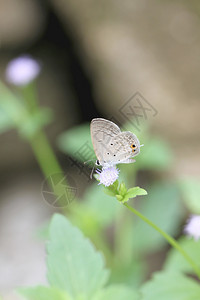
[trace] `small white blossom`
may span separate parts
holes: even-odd
[[[119,174],[119,170],[115,167],[105,167],[107,168],[103,168],[101,172],[99,171],[95,171],[99,174],[98,178],[100,182],[98,183],[101,184],[102,184],[107,187],[108,186],[112,185],[118,178]]]
[[[6,73],[5,73],[7,81],[17,86],[22,86],[26,85],[32,81],[37,77],[40,72],[41,68],[39,63],[34,59],[27,55],[25,55],[14,59],[9,62],[6,69]]]
[[[188,219],[187,223],[184,228],[184,233],[192,237],[197,241],[199,238],[200,240],[200,215],[193,215]]]

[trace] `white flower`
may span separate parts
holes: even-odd
[[[102,184],[107,187],[108,186],[112,185],[118,178],[119,172],[119,170],[115,167],[105,167],[107,168],[103,168],[101,172],[99,171],[95,171],[99,174],[98,178],[100,182],[98,183],[101,184]]]
[[[14,59],[9,62],[6,69],[6,73],[5,73],[7,81],[17,86],[22,86],[26,85],[37,77],[40,72],[41,68],[39,63],[30,56],[26,55],[25,55]]]
[[[193,238],[197,241],[200,237],[200,215],[193,215],[188,219],[187,223],[184,228],[184,233],[190,236],[195,237]]]

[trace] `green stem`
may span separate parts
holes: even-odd
[[[26,100],[25,102],[27,105],[29,112],[33,113],[39,109],[38,95],[37,92],[35,82],[31,82],[26,86],[22,87],[22,94],[25,100]]]
[[[46,177],[56,173],[60,173],[63,174],[63,172],[59,164],[50,144],[43,130],[44,129],[41,129],[38,131],[33,135],[29,137],[29,141],[32,147],[33,151],[42,171]],[[30,84],[22,88],[22,92],[24,97],[24,101],[26,105],[29,114],[32,115],[35,111],[39,110],[38,98],[35,84],[36,83],[32,82]]]
[[[45,177],[47,177],[51,175],[56,173],[60,173],[62,174],[63,172],[52,149],[50,144],[43,130],[41,130],[35,134],[35,136],[30,139],[29,140],[30,143],[36,158]]]
[[[65,176],[63,171],[58,162],[56,157],[46,136],[42,129],[35,134],[35,136],[28,140],[30,143],[35,156],[40,167],[48,183],[49,187],[55,196],[55,200],[59,205],[65,214],[67,212],[66,207],[70,200],[70,194],[68,194],[68,184]],[[55,175],[56,177],[56,183],[53,177],[51,177]]]
[[[138,211],[126,203],[124,203],[124,207],[125,206],[132,212],[139,217],[145,222],[152,227],[157,231],[168,241],[170,245],[180,252],[181,254],[188,262],[192,267],[195,272],[199,278],[200,280],[200,270],[198,266],[196,264],[191,258],[176,241],[176,240],[169,235],[161,229],[146,217]]]
[[[129,225],[133,222],[131,216],[127,216],[123,211],[121,215],[116,217],[115,224],[115,234],[114,238],[115,252],[114,260],[115,264],[116,265],[120,264],[123,260],[123,264],[126,265],[130,264],[131,262],[133,250],[133,245],[128,237],[129,237],[128,233],[127,231],[125,235],[124,232],[124,227],[128,230],[132,227]],[[131,169],[128,165],[124,166],[124,170],[125,182],[126,180],[133,186],[135,186],[136,180],[136,172],[137,174],[136,168],[133,169],[131,165]],[[118,191],[116,191],[115,194],[118,194]],[[120,226],[122,224],[125,226]],[[126,245],[126,247],[123,246]]]
[[[63,207],[63,200],[64,196],[68,201],[67,186],[67,181],[65,177],[62,169],[47,138],[45,133],[44,133],[43,129],[38,130],[35,134],[29,137],[29,142],[31,146],[38,163],[45,177],[48,182],[50,188],[56,197],[56,201],[60,201],[60,206]],[[32,83],[22,89],[24,97],[24,101],[26,105],[27,110],[30,116],[36,112],[39,108],[37,97],[36,86]],[[52,175],[56,175],[56,182],[53,181]],[[69,202],[64,202],[65,204]]]

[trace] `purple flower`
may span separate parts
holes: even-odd
[[[37,77],[40,72],[41,68],[39,63],[28,55],[24,55],[10,61],[7,66],[5,76],[6,74],[6,77],[7,81],[17,86],[22,86],[26,85],[32,81]]]
[[[187,223],[184,228],[184,233],[192,237],[197,241],[200,237],[200,216],[198,215],[192,215],[187,221]]]
[[[115,167],[105,167],[107,168],[103,168],[101,172],[99,171],[95,171],[99,174],[98,179],[100,181],[99,184],[102,184],[107,187],[108,186],[112,185],[118,178],[119,174],[119,170]]]

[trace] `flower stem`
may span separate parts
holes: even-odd
[[[23,96],[26,101],[25,102],[27,105],[28,110],[30,113],[34,113],[35,111],[39,110],[39,104],[37,91],[35,82],[31,82],[26,86],[22,87],[21,90]]]
[[[33,152],[42,171],[46,180],[47,180],[50,188],[56,197],[56,201],[60,202],[60,207],[63,207],[63,197],[67,197],[66,191],[67,191],[66,187],[68,186],[66,178],[62,169],[51,146],[47,137],[43,129],[41,127],[35,134],[30,136],[28,140],[32,148]],[[36,87],[35,87],[34,83],[31,83],[22,90],[27,111],[31,115],[35,113],[39,109],[39,105],[37,97]],[[56,183],[54,183],[52,176],[56,175]]]
[[[33,135],[29,137],[29,141],[39,165],[45,177],[47,177],[53,174],[58,173],[63,173],[62,168],[61,168],[52,148],[42,128],[39,130]],[[22,91],[27,109],[28,112],[31,116],[35,111],[39,110],[38,98],[36,90],[36,87],[34,82],[33,82],[28,85],[22,88]]]
[[[138,211],[126,203],[124,203],[124,207],[125,206],[132,212],[139,217],[150,226],[160,233],[169,243],[169,244],[181,253],[181,254],[187,261],[192,267],[195,272],[199,278],[200,280],[200,270],[198,266],[196,264],[191,258],[176,241],[176,240],[169,235],[161,229],[146,217]]]
[[[63,172],[52,149],[50,144],[45,134],[42,129],[36,134],[36,135],[29,140],[35,156],[42,171],[45,177],[47,177],[53,174],[58,173],[62,174]]]

